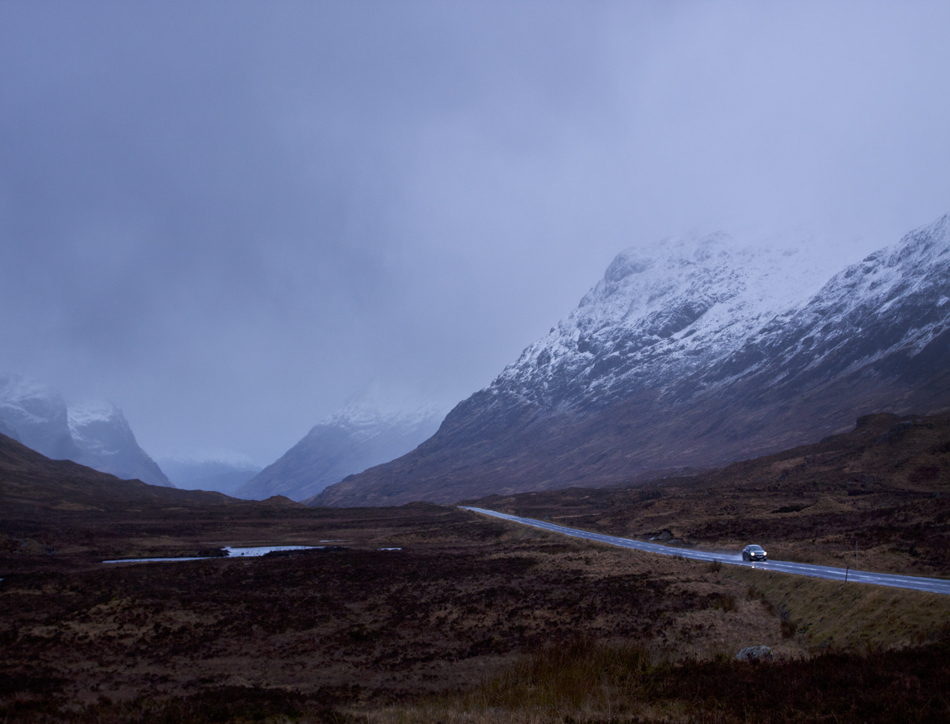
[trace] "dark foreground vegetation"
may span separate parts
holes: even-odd
[[[88,707],[103,696],[115,701],[172,699],[180,702],[222,687],[298,691],[309,697],[350,697],[355,705],[373,706],[451,690],[466,689],[500,670],[524,652],[564,643],[579,635],[594,640],[624,639],[684,658],[730,655],[743,646],[767,643],[794,655],[804,653],[803,644],[785,634],[781,612],[746,594],[747,583],[708,566],[569,541],[456,510],[427,506],[403,511],[405,525],[374,545],[311,551],[289,556],[139,564],[15,574],[0,582],[0,672],[13,699],[3,699],[7,707],[58,700]],[[362,530],[363,517],[354,515],[355,530]]]
[[[950,599],[933,595],[805,579],[644,554],[575,541],[438,506],[376,512],[388,520],[387,537],[286,556],[94,567],[16,573],[0,583],[0,722],[427,722],[948,721]],[[753,644],[772,647],[774,660],[755,664],[734,661],[735,652]],[[364,531],[366,511],[352,511],[354,532]],[[345,528],[338,512],[333,530]]]
[[[280,499],[257,503],[125,483],[74,465],[49,461],[0,438],[0,724],[16,722],[444,722],[781,722],[950,721],[950,597],[794,577],[622,550],[558,536],[447,507],[424,504],[382,509],[311,509]],[[495,499],[496,507],[614,532],[659,535],[730,548],[754,535],[788,536],[790,551],[825,559],[878,531],[867,559],[939,574],[946,530],[944,423],[874,417],[849,436],[709,474],[625,489],[572,491]],[[106,558],[213,555],[226,545],[324,545],[323,549],[252,559],[213,558],[187,562],[105,565]],[[735,654],[747,645],[771,647],[771,661],[737,662]],[[773,552],[784,543],[756,537]]]
[[[915,722],[946,721],[950,713],[950,644],[946,641],[909,651],[822,654],[813,658],[786,660],[772,663],[738,662],[719,657],[711,661],[657,662],[650,652],[633,644],[600,644],[580,639],[564,647],[552,647],[519,660],[500,677],[484,683],[469,695],[444,702],[446,710],[529,712],[564,712],[562,720],[613,721],[640,721],[859,722],[876,721]]]
[[[105,724],[124,722],[306,722],[333,724],[407,721],[432,722],[462,721],[481,722],[522,721],[579,722],[823,722],[834,723],[891,722],[909,724],[950,720],[950,640],[908,650],[855,653],[826,653],[810,658],[765,663],[732,661],[721,658],[711,661],[657,662],[649,650],[631,644],[599,644],[580,638],[521,657],[497,676],[490,677],[461,693],[417,698],[381,707],[359,706],[358,691],[346,687],[328,688],[306,694],[291,690],[250,687],[209,687],[193,695],[161,700],[139,697],[118,702],[104,697],[81,707],[59,697],[55,681],[37,698],[10,702],[9,695],[24,685],[9,676],[0,677],[0,694],[8,703],[0,706],[3,721]]]

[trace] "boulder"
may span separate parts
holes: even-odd
[[[736,655],[735,659],[741,661],[773,661],[773,652],[771,648],[767,646],[762,645],[760,646],[753,646],[744,648]]]

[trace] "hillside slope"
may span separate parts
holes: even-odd
[[[346,407],[315,426],[285,454],[234,492],[235,496],[250,499],[263,499],[276,495],[283,495],[295,500],[305,500],[323,491],[326,487],[373,466],[392,460],[412,450],[436,431],[444,415],[442,410],[427,407],[411,412],[384,411],[361,404],[354,404]]]
[[[32,518],[45,517],[55,510],[97,510],[158,502],[178,505],[189,503],[204,505],[220,503],[228,500],[225,496],[215,493],[184,491],[166,487],[149,485],[139,480],[124,480],[68,460],[53,460],[0,433],[0,520],[15,520],[22,516]]]
[[[447,417],[438,432],[409,455],[334,485],[309,502],[316,505],[391,505],[416,500],[448,502],[490,494],[616,483],[655,471],[685,467],[715,467],[808,442],[848,429],[856,416],[882,411],[929,414],[950,409],[950,215],[816,285],[806,264],[792,264],[793,256],[759,250],[735,251],[735,242],[715,236],[661,247],[648,257],[635,250],[621,253],[579,307],[544,339],[531,346],[488,387],[460,403]]]
[[[950,575],[950,413],[931,416],[876,414],[859,418],[852,430],[817,442],[689,476],[670,476],[634,486],[599,489],[576,488],[502,496],[494,495],[469,504],[614,535],[661,539],[681,545],[736,552],[750,542],[762,544],[774,559],[855,567],[865,570],[918,575]]]

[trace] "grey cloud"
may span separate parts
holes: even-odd
[[[948,210],[950,164],[947,8],[928,3],[443,3],[429,2],[221,3],[6,3],[0,10],[0,368],[29,373],[76,395],[108,396],[123,408],[144,448],[157,455],[187,454],[198,448],[229,448],[268,464],[370,378],[459,398],[481,386],[572,307],[620,249],[703,226],[805,226],[840,241],[840,257],[855,257]]]

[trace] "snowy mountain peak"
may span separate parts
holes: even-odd
[[[49,457],[59,459],[74,459],[79,451],[68,430],[66,405],[62,397],[50,388],[24,376],[16,375],[0,375],[0,416],[5,422],[4,426],[15,439]]]
[[[932,224],[909,233],[895,244],[881,249],[837,274],[806,304],[763,328],[752,343],[768,347],[784,345],[787,350],[786,369],[818,369],[822,360],[841,355],[843,348],[852,350],[852,367],[865,365],[900,350],[914,356],[925,346],[936,340],[949,329],[950,279],[950,214]]]
[[[336,427],[365,428],[396,425],[405,426],[417,424],[445,414],[448,406],[430,400],[424,393],[385,385],[380,380],[374,380],[349,399],[344,406],[320,422],[317,427],[331,426]]]
[[[342,408],[313,427],[308,434],[278,460],[235,492],[240,497],[262,499],[279,493],[295,500],[303,500],[321,492],[326,486],[335,483],[348,476],[393,459],[413,449],[437,430],[445,415],[446,407],[428,400],[417,391],[388,387],[377,380],[365,387]]]
[[[119,419],[125,421],[124,415],[116,406],[109,402],[101,401],[93,401],[69,405],[67,409],[68,422],[71,430],[78,430],[87,425],[97,422],[104,422]]]
[[[355,427],[376,426],[380,424],[387,424],[404,423],[409,424],[445,414],[445,409],[434,405],[425,404],[405,410],[378,408],[365,404],[350,404],[332,414],[319,423],[320,426],[346,426]]]
[[[138,478],[150,484],[169,486],[169,481],[158,467],[138,445],[130,427],[120,409],[107,402],[91,402],[67,406],[61,395],[44,385],[22,376],[0,376],[0,418],[4,423],[2,427],[24,444],[48,457],[56,459],[68,459],[123,478]]]
[[[131,444],[135,444],[135,438],[121,410],[108,402],[95,401],[72,405],[67,408],[67,416],[69,431],[79,447],[88,453],[108,457],[120,455]]]
[[[886,266],[893,267],[907,263],[912,257],[915,261],[915,265],[927,265],[936,263],[942,257],[945,264],[950,250],[950,214],[947,214],[928,226],[909,233],[899,242],[893,246],[880,252],[886,254],[887,258]],[[873,253],[868,259],[877,255]]]
[[[690,324],[714,307],[736,300],[754,312],[769,312],[789,306],[817,291],[824,279],[821,267],[793,246],[770,243],[743,243],[727,234],[720,232],[710,235],[667,239],[651,249],[631,248],[619,254],[609,266],[603,279],[586,295],[569,321],[579,328],[591,329],[620,323],[629,328],[638,328],[649,322],[660,337],[674,333],[676,321],[670,313],[671,307],[680,306],[685,315],[678,321]]]
[[[13,374],[0,376],[0,404],[13,404],[32,399],[47,399],[58,396],[48,387],[27,377]]]
[[[492,387],[537,403],[608,397],[618,384],[628,387],[635,379],[662,379],[671,366],[694,368],[708,364],[733,352],[774,317],[795,308],[817,292],[830,273],[828,267],[801,252],[790,240],[772,235],[741,240],[721,232],[712,234],[670,238],[649,249],[633,247],[622,252],[610,264],[602,280],[584,296],[577,309],[555,327],[550,334],[525,350],[521,358],[498,377]],[[540,386],[535,383],[539,376],[547,383]]]
[[[25,424],[38,424],[51,417],[60,417],[65,415],[65,403],[61,396],[48,387],[26,377],[18,375],[0,376],[0,410],[17,419],[8,420],[16,427]]]

